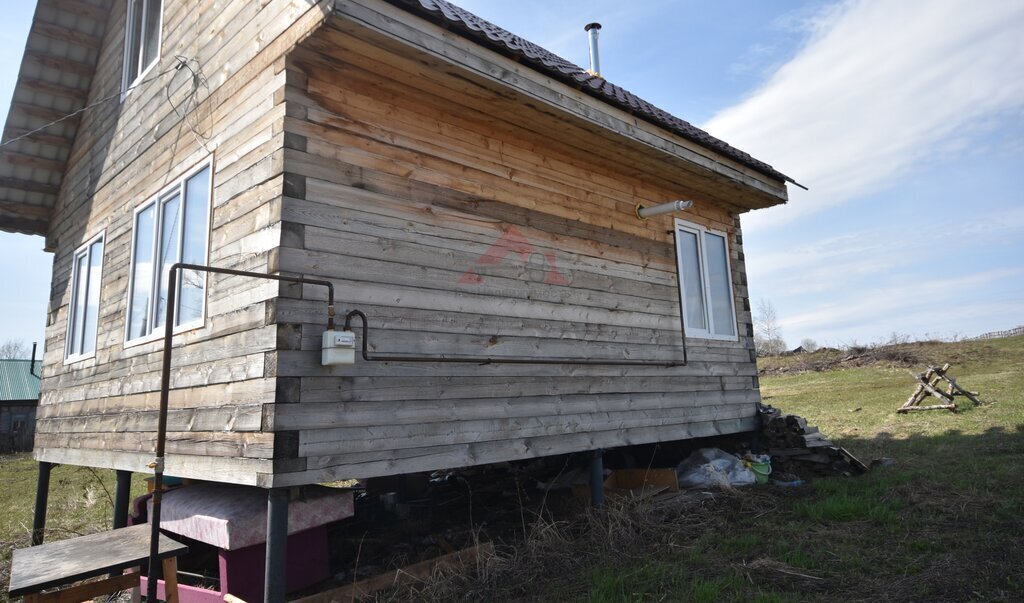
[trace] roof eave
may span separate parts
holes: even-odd
[[[86,105],[110,11],[112,0],[40,0],[37,4],[22,60],[0,146],[0,231],[46,236],[78,128],[77,116],[55,122],[60,117],[72,114]]]

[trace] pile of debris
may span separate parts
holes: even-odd
[[[850,476],[863,474],[869,470],[867,466],[843,448],[832,443],[814,426],[808,426],[805,418],[794,415],[785,414],[769,405],[758,405],[761,422],[761,433],[764,447],[773,459],[773,472],[781,471],[798,475],[812,474],[825,476],[834,475]]]

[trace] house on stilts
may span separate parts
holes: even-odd
[[[748,431],[756,427],[759,395],[739,217],[748,211],[786,203],[789,177],[588,71],[443,0],[39,0],[0,149],[0,230],[43,236],[54,263],[33,455],[42,462],[151,473],[159,421],[166,317],[172,311],[173,354],[168,373],[164,472],[179,477],[274,490],[351,478],[365,479]],[[175,263],[292,278],[273,281],[243,274],[179,269],[172,289],[167,274]]]

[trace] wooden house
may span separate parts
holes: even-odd
[[[54,263],[34,456],[40,461],[146,472],[153,455],[160,385],[167,268],[177,261],[256,272],[328,279],[335,287],[339,317],[356,308],[367,315],[369,353],[386,359],[325,368],[320,361],[326,312],[324,288],[186,271],[178,289],[165,468],[167,474],[270,488],[440,469],[745,431],[754,428],[759,398],[739,215],[787,201],[787,176],[603,79],[442,0],[39,0],[0,150],[0,229],[43,236]],[[677,200],[693,201],[690,208],[641,220],[635,210]]]

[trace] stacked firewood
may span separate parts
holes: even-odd
[[[794,415],[784,414],[779,410],[767,405],[759,405],[762,440],[768,454],[772,457],[773,473],[782,472],[803,475],[809,472],[818,475],[858,475],[866,472],[868,468],[845,449],[832,443],[814,426],[809,426],[804,418]]]

